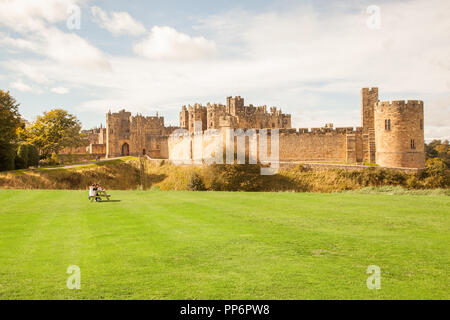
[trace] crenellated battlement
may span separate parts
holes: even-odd
[[[322,135],[326,134],[330,135],[339,134],[351,134],[364,132],[362,127],[338,127],[334,128],[330,127],[322,127],[320,128],[301,128],[295,129],[297,128],[287,129],[279,129],[280,135]]]
[[[255,132],[260,138],[267,129],[268,136],[279,136],[279,161],[325,161],[355,163],[371,162],[382,166],[424,168],[424,102],[420,100],[407,100],[379,101],[378,87],[361,88],[361,126],[335,127],[329,122],[322,127],[308,128],[292,128],[291,115],[274,106],[245,104],[241,96],[227,97],[225,104],[215,103],[183,105],[179,117],[181,131],[177,131],[178,127],[165,127],[163,117],[155,116],[145,117],[139,114],[135,116],[124,110],[107,114],[107,130],[93,130],[91,135],[100,136],[102,132],[106,133],[106,144],[107,156],[134,155],[149,155],[153,157],[169,158],[174,147],[186,136],[197,138],[201,135],[216,134],[219,129],[225,137],[225,129],[242,130],[248,134]],[[192,157],[195,144],[185,144],[191,148],[187,155]],[[274,130],[278,130],[279,135],[274,134]],[[210,139],[205,139],[204,143],[209,143]]]
[[[382,111],[388,109],[396,109],[399,111],[404,110],[409,111],[416,110],[419,112],[424,109],[423,108],[423,101],[419,100],[395,100],[391,101],[379,101],[379,102],[375,104],[375,109],[378,111]]]
[[[365,93],[374,93],[378,94],[378,87],[371,87],[369,88],[362,88],[362,92]]]
[[[201,111],[205,111],[206,109],[206,107],[201,105],[202,104],[196,103],[193,106],[189,105],[188,107],[188,111],[190,112]]]

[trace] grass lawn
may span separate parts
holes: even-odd
[[[121,202],[89,203],[86,191],[42,191],[0,190],[0,299],[410,299],[450,299],[450,196],[427,196],[356,194],[173,192],[115,191],[112,198]],[[81,267],[81,290],[70,290],[66,288],[67,269],[71,264]],[[366,285],[368,265],[378,265],[381,269],[381,290],[369,290]]]

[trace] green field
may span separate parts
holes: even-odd
[[[113,191],[111,195],[116,202],[90,203],[84,191],[42,191],[0,190],[0,299],[428,299],[450,299],[450,196],[429,196],[354,194],[176,192]],[[74,264],[81,268],[81,290],[70,290],[66,288],[67,267]],[[366,285],[368,265],[378,265],[381,269],[381,290],[369,290]]]

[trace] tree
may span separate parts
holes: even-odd
[[[57,153],[62,149],[68,147],[78,147],[84,145],[84,136],[81,132],[81,122],[73,115],[69,114],[66,110],[60,109],[54,109],[39,116],[24,136],[26,137],[27,141],[37,146],[41,153],[43,155],[47,157],[53,153]]]
[[[15,149],[14,142],[17,137],[16,133],[17,129],[20,125],[20,120],[21,118],[18,109],[19,105],[13,97],[9,94],[11,93],[0,90],[0,171],[5,170],[13,170],[14,168]]]
[[[449,169],[450,167],[450,150],[449,141],[444,139],[443,143],[441,140],[434,140],[428,144],[425,145],[426,154],[426,158],[429,159],[439,158],[443,160]]]
[[[190,178],[190,180],[188,184],[188,189],[191,191],[205,191],[206,189],[206,188],[200,175],[196,173],[193,173]]]

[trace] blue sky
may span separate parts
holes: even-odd
[[[277,106],[292,114],[294,127],[318,127],[330,122],[338,126],[360,126],[360,87],[379,86],[381,100],[419,99],[425,102],[425,138],[450,138],[450,62],[450,21],[446,16],[450,9],[450,2],[445,0],[367,1],[278,1],[263,0],[243,1],[217,1],[195,0],[191,1],[45,0],[0,0],[0,88],[9,90],[21,105],[20,112],[30,121],[44,111],[57,107],[65,108],[78,117],[86,129],[104,123],[106,111],[125,108],[135,113],[165,115],[166,124],[177,125],[180,106],[187,104],[213,102],[225,103],[226,96],[239,95],[245,97],[247,104]],[[72,8],[80,8],[80,29],[68,29],[67,21],[75,22]]]

